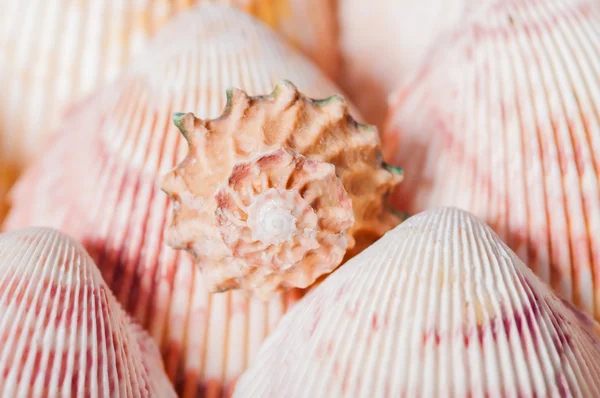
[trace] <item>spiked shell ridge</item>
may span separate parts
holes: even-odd
[[[357,123],[349,114],[348,106],[342,96],[336,95],[320,100],[307,99],[289,80],[278,83],[270,95],[251,97],[240,89],[227,90],[227,103],[222,116],[213,120],[200,120],[192,114],[176,113],[172,119],[189,143],[189,153],[183,161],[163,178],[162,189],[175,201],[173,219],[166,235],[168,244],[175,248],[190,251],[203,271],[209,290],[220,291],[232,288],[245,288],[265,299],[280,288],[309,286],[320,276],[333,270],[342,262],[347,251],[358,250],[382,235],[401,221],[386,206],[385,197],[402,179],[402,174],[393,168],[387,169],[382,161],[377,129]],[[248,209],[256,209],[256,201],[264,200],[265,195],[272,195],[263,204],[268,207],[279,201],[278,209],[304,209],[304,221],[313,218],[311,229],[290,231],[287,239],[269,243],[252,240],[253,229]],[[224,211],[237,201],[236,211],[244,214],[235,218],[243,227],[225,229]],[[281,225],[300,222],[299,214],[290,219],[288,213],[275,210],[273,215]],[[296,254],[284,264],[274,258],[288,253],[291,246]],[[249,251],[240,246],[240,242],[253,249]],[[259,259],[256,254],[258,250],[266,257]],[[262,227],[254,222],[254,229]]]

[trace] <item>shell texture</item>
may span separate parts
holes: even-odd
[[[22,169],[33,160],[45,145],[50,132],[55,129],[73,101],[88,95],[98,86],[113,81],[127,64],[141,54],[149,40],[164,23],[195,3],[218,3],[236,6],[264,21],[316,60],[322,69],[334,76],[339,65],[334,10],[331,0],[122,0],[118,1],[64,0],[0,0],[0,53],[4,55],[0,67],[0,83],[3,93],[0,103],[0,215],[1,222],[6,193]]]
[[[549,287],[538,279],[487,225],[469,213],[455,208],[441,208],[413,216],[340,268],[303,298],[282,320],[274,332],[267,338],[256,359],[238,381],[233,397],[393,397],[476,397],[559,396],[592,397],[600,395],[600,342],[595,321],[556,296]]]
[[[204,118],[218,117],[226,103],[226,88],[239,87],[252,94],[267,93],[283,78],[292,79],[303,92],[321,99],[339,91],[317,68],[260,22],[233,8],[215,5],[205,5],[181,14],[160,31],[143,55],[122,74],[115,83],[101,89],[73,107],[41,157],[23,175],[12,192],[13,206],[4,226],[9,230],[31,225],[51,226],[68,233],[83,244],[96,262],[105,280],[122,304],[159,344],[167,373],[175,383],[178,394],[184,397],[227,395],[233,383],[253,357],[260,343],[299,294],[296,290],[274,297],[267,303],[249,299],[239,291],[210,295],[206,289],[200,272],[186,253],[169,249],[162,238],[171,213],[168,197],[159,188],[158,177],[170,170],[186,156],[187,144],[171,120],[173,112],[185,110]]]
[[[55,397],[59,396],[114,397],[176,397],[175,392],[166,375],[157,347],[148,334],[131,321],[113,296],[94,263],[82,246],[58,231],[45,228],[30,228],[0,235],[0,395],[4,397]]]
[[[189,143],[189,155],[163,179],[162,188],[176,203],[173,220],[167,232],[167,243],[174,248],[189,250],[195,257],[210,291],[221,291],[233,288],[243,288],[267,300],[274,292],[287,287],[308,287],[320,276],[336,268],[355,245],[354,236],[381,236],[401,221],[386,205],[385,198],[401,180],[402,174],[386,169],[383,162],[377,129],[356,123],[349,114],[346,102],[338,95],[322,100],[312,100],[302,95],[292,83],[282,80],[268,96],[251,97],[239,89],[229,90],[225,112],[216,120],[197,119],[191,114],[177,114],[174,121]]]
[[[388,96],[401,84],[408,81],[417,70],[430,49],[440,36],[453,27],[475,6],[485,0],[455,0],[450,2],[442,0],[379,0],[375,2],[360,0],[338,0],[339,28],[339,44],[342,62],[339,82],[368,122],[381,126],[384,121],[388,103]]]
[[[468,22],[442,42],[414,80],[398,92],[383,139],[388,162],[401,164],[407,171],[406,182],[396,192],[392,202],[400,209],[412,213],[431,207],[450,205],[471,211],[494,228],[502,239],[545,281],[564,297],[600,320],[600,188],[599,183],[600,155],[600,3],[596,1],[568,0],[538,1],[493,1],[472,15]]]

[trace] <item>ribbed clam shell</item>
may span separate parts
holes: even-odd
[[[393,201],[404,211],[416,212],[432,206],[451,205],[470,210],[490,224],[509,245],[539,276],[572,302],[600,318],[600,187],[599,183],[600,153],[600,3],[596,1],[562,0],[546,1],[494,1],[479,11],[463,26],[443,41],[413,82],[398,92],[384,137],[387,161],[402,165],[407,171],[407,184],[400,187]]]
[[[187,254],[170,251],[162,239],[170,214],[168,196],[159,190],[157,179],[185,157],[188,148],[171,119],[173,112],[185,110],[205,118],[218,116],[226,104],[226,88],[238,87],[254,94],[268,93],[279,80],[289,78],[304,92],[319,99],[340,91],[308,61],[260,23],[240,11],[223,6],[209,5],[193,9],[177,18],[160,32],[145,54],[113,84],[74,107],[44,154],[23,176],[12,193],[13,207],[6,221],[6,229],[34,224],[52,226],[67,232],[83,243],[97,263],[105,279],[120,301],[160,344],[168,374],[177,384],[178,392],[183,396],[221,394],[244,368],[262,341],[294,298],[294,293],[275,298],[268,303],[249,300],[241,293],[208,295],[200,274]]]
[[[400,84],[407,81],[420,65],[425,55],[438,37],[459,22],[472,6],[484,0],[455,0],[450,2],[442,0],[422,0],[417,2],[410,0],[380,0],[371,2],[362,0],[338,0],[339,24],[339,44],[342,61],[341,77],[339,81],[368,122],[379,125],[384,121],[387,105],[387,97]]]
[[[92,260],[80,244],[58,231],[45,228],[30,228],[0,235],[0,396],[5,397],[56,397],[60,396],[113,397],[176,397],[175,392],[166,375],[157,347],[148,334],[130,320],[110,291]]]
[[[207,288],[212,292],[236,288],[246,289],[266,300],[274,292],[290,287],[305,288],[313,284],[318,277],[335,269],[343,260],[347,251],[354,254],[357,240],[365,247],[402,221],[387,205],[386,198],[402,180],[402,173],[383,164],[378,129],[357,123],[350,114],[346,101],[338,95],[317,100],[306,97],[291,82],[284,80],[277,84],[270,94],[253,97],[238,89],[229,90],[225,110],[218,118],[210,120],[198,119],[192,114],[177,113],[173,120],[189,143],[188,155],[171,171],[164,176],[161,187],[175,202],[173,217],[166,234],[167,244],[174,248],[189,250],[202,270]],[[287,237],[275,237],[269,222],[276,222],[280,225],[274,229],[288,230]],[[261,216],[259,222],[253,214],[266,211],[278,219],[269,221]]]
[[[88,94],[99,85],[113,80],[128,62],[141,53],[156,30],[175,15],[195,3],[212,3],[229,4],[239,7],[263,20],[316,60],[323,69],[332,76],[336,73],[339,62],[336,48],[334,10],[330,1],[316,0],[124,0],[115,1],[27,0],[0,0],[0,53],[2,57],[0,64],[0,86],[3,90],[0,105],[0,200],[4,200],[5,193],[18,172],[35,157],[44,146],[49,133],[54,130],[71,102]]]
[[[566,304],[533,274],[488,226],[469,213],[455,208],[443,208],[420,214],[409,219],[343,266],[303,298],[282,320],[274,332],[266,340],[255,360],[237,383],[234,397],[394,397],[468,397],[565,396],[588,397],[600,396],[600,342],[596,334],[597,323]]]

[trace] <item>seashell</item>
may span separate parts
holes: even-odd
[[[237,6],[256,16],[277,30],[311,57],[333,78],[337,72],[339,56],[336,46],[335,11],[330,1],[316,0],[172,0],[154,1],[122,0],[117,2],[56,0],[50,2],[38,0],[0,1],[0,53],[4,55],[0,67],[0,86],[3,90],[3,97],[0,103],[0,200],[4,200],[6,192],[20,171],[36,157],[45,144],[50,132],[56,128],[72,101],[88,95],[97,87],[116,78],[125,65],[141,54],[151,36],[168,20],[194,3],[215,2]]]
[[[0,235],[0,395],[4,397],[46,397],[69,396],[104,397],[176,397],[175,393],[165,373],[158,349],[148,334],[130,320],[115,299],[92,260],[80,244],[58,231],[45,228],[30,228]]]
[[[224,113],[217,120],[200,120],[189,114],[176,114],[174,121],[189,143],[189,152],[186,158],[163,179],[162,188],[175,202],[173,220],[167,232],[167,242],[172,248],[190,250],[201,269],[209,291],[214,292],[237,288],[245,289],[264,299],[287,287],[308,287],[320,276],[330,272],[341,263],[347,250],[354,249],[355,236],[366,232],[379,237],[401,221],[387,208],[384,199],[401,179],[401,175],[388,170],[382,165],[377,129],[354,122],[342,97],[335,96],[322,100],[312,100],[302,95],[292,83],[283,80],[269,96],[250,97],[241,90],[229,90]]]
[[[383,140],[386,158],[391,163],[401,164],[408,171],[406,181],[396,192],[393,202],[399,209],[414,213],[430,207],[449,205],[469,210],[492,226],[500,236],[541,279],[579,307],[600,319],[600,241],[596,238],[600,232],[600,190],[598,174],[600,167],[600,65],[597,61],[600,47],[600,3],[596,1],[557,0],[548,2],[536,1],[496,1],[474,13],[466,23],[438,45],[416,79],[397,92]]]
[[[188,110],[203,118],[217,117],[226,104],[226,88],[239,87],[253,94],[269,92],[277,82],[285,78],[291,79],[306,94],[316,98],[323,98],[339,91],[317,68],[265,26],[242,12],[224,6],[205,5],[181,14],[161,30],[139,59],[126,70],[115,83],[98,90],[90,97],[74,106],[44,152],[19,180],[11,194],[13,206],[4,226],[9,230],[31,225],[50,226],[66,232],[84,244],[119,301],[152,336],[159,344],[167,373],[175,383],[178,394],[183,397],[227,395],[233,383],[254,356],[264,338],[301,292],[293,291],[273,297],[268,303],[249,299],[240,291],[211,295],[206,289],[201,275],[188,254],[169,249],[162,239],[170,213],[168,196],[160,191],[157,179],[185,157],[188,147],[171,120],[174,111]],[[366,243],[376,238],[366,234],[360,239]]]
[[[597,334],[598,324],[560,299],[526,267],[489,227],[469,213],[455,208],[443,208],[423,213],[410,218],[363,252],[352,259],[304,297],[282,320],[277,328],[267,339],[253,362],[237,383],[234,397],[360,397],[403,396],[411,397],[600,396],[600,341]]]
[[[380,125],[384,122],[387,106],[387,97],[400,84],[407,81],[418,69],[429,50],[439,37],[453,27],[476,5],[483,2],[482,0],[461,0],[449,2],[441,0],[431,0],[415,2],[408,0],[380,0],[376,2],[366,2],[362,0],[339,0],[339,44],[342,61],[339,83],[347,93],[369,123]],[[365,28],[370,25],[376,25],[375,29]]]

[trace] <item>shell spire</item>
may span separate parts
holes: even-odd
[[[46,397],[69,396],[108,397],[176,397],[175,392],[166,375],[157,347],[148,334],[130,320],[110,291],[92,260],[80,244],[60,232],[44,228],[32,228],[0,235],[0,397]]]
[[[600,396],[600,341],[598,335],[598,323],[558,297],[528,269],[488,226],[469,213],[455,208],[441,208],[413,216],[340,268],[304,297],[282,320],[265,342],[251,366],[240,378],[233,397],[378,397],[382,396],[431,397],[571,396],[588,397]]]
[[[407,171],[406,179],[390,199],[398,209],[412,213],[439,206],[454,206],[470,211],[488,223],[538,276],[575,305],[600,319],[600,168],[600,33],[600,2],[593,0],[565,0],[543,1],[520,0],[486,2],[439,42],[415,77],[396,92],[382,139],[386,161],[403,166]]]
[[[228,89],[225,110],[219,118],[212,120],[197,119],[191,114],[176,113],[172,119],[188,142],[189,148],[186,158],[162,179],[162,188],[175,202],[173,218],[167,233],[167,243],[174,248],[190,250],[201,268],[209,290],[214,292],[235,288],[247,289],[265,300],[278,290],[291,287],[307,287],[320,276],[336,268],[356,245],[355,235],[368,231],[379,237],[401,221],[386,207],[385,198],[402,179],[400,171],[387,169],[381,160],[377,129],[356,123],[349,114],[348,106],[342,96],[335,95],[322,100],[313,100],[301,94],[291,82],[285,80],[278,83],[270,95],[252,97],[238,89]]]

